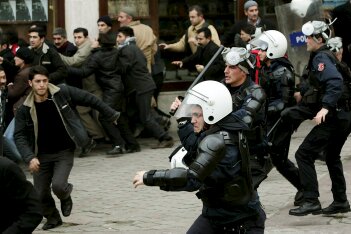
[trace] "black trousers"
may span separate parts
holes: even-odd
[[[115,146],[139,146],[139,144],[131,132],[127,117],[124,111],[124,98],[121,93],[107,92],[105,91],[102,98],[105,103],[117,111],[121,112],[118,122],[117,126],[111,122],[107,120],[101,115],[99,115],[99,120],[105,131],[108,136]]]
[[[291,136],[296,128],[300,125],[303,120],[297,120],[292,126],[292,123],[288,116],[283,115],[279,121],[279,116],[269,116],[267,125],[268,129],[267,129],[270,133],[268,141],[272,143],[270,155],[271,157],[272,163],[280,174],[285,178],[298,190],[302,190],[302,185],[300,181],[299,171],[295,164],[288,158],[290,145]]]
[[[154,117],[151,113],[151,98],[153,94],[153,90],[143,94],[138,95],[138,93],[135,98],[135,102],[137,109],[139,117],[139,120],[146,130],[147,129],[155,138],[159,139],[167,134],[164,130],[156,121]]]
[[[222,234],[226,233],[245,234],[264,234],[266,215],[263,209],[260,209],[258,215],[246,220],[239,224],[237,223],[233,224],[221,225],[214,225],[209,219],[202,215],[199,216],[194,222],[187,232],[187,234]]]
[[[340,110],[337,114],[337,129],[336,134],[331,137],[328,145],[325,151],[326,155],[326,162],[332,184],[332,189],[333,197],[334,201],[343,202],[347,200],[346,189],[346,183],[345,178],[343,172],[343,168],[340,155],[342,148],[346,142],[347,138],[351,131],[351,111],[347,112]]]
[[[39,171],[33,174],[34,186],[37,191],[42,205],[44,218],[45,217],[49,219],[53,216],[56,216],[52,218],[59,218],[54,200],[51,193],[51,186],[53,192],[59,200],[65,199],[69,197],[73,189],[73,185],[68,182],[69,175],[73,166],[74,160],[74,150],[66,150],[55,154],[42,154],[38,156],[39,161],[40,165]]]
[[[337,122],[334,114],[330,113],[322,124],[315,126],[306,136],[296,152],[295,155],[299,170],[300,179],[304,193],[304,198],[307,200],[317,200],[319,196],[317,176],[314,163],[320,152],[327,146],[331,139],[337,132]],[[307,119],[312,119],[318,111],[303,105],[300,105],[285,109],[282,113],[282,124],[285,128],[285,133],[280,132],[280,135],[286,137],[281,139],[275,139],[275,142],[286,144],[287,139],[291,140],[287,135],[297,128],[301,123],[303,121]],[[334,160],[330,160],[330,166],[334,167]],[[279,150],[283,149],[278,147]]]

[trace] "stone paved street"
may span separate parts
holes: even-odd
[[[151,144],[157,143],[152,139],[140,139],[142,146],[142,152],[129,154],[114,158],[107,158],[105,154],[106,148],[98,148],[87,157],[83,158],[75,158],[75,164],[69,181],[75,185],[72,195],[74,206],[71,216],[62,218],[64,223],[61,227],[48,231],[41,231],[43,222],[34,233],[37,234],[48,233],[92,233],[96,234],[103,233],[151,233],[155,234],[168,233],[184,233],[201,212],[201,203],[192,192],[164,192],[155,187],[148,187],[144,186],[136,189],[132,186],[132,179],[137,170],[161,169],[169,167],[168,156],[173,149],[160,149],[154,150],[150,149]],[[273,169],[266,180],[262,183],[259,189],[261,200],[267,215],[266,228],[266,233],[350,233],[351,227],[351,213],[327,217],[322,215],[297,217],[288,215],[289,209],[293,208],[293,200],[296,190],[279,174]],[[330,180],[326,166],[323,162],[317,161],[316,165],[319,181],[322,207],[328,206],[331,201]],[[351,186],[351,146],[349,138],[342,152],[343,160],[348,189],[348,197],[351,198],[350,190]],[[294,153],[311,126],[311,122],[305,122],[293,136],[290,152],[290,158],[294,161]],[[61,207],[56,196],[57,207]],[[176,137],[174,129],[171,133]]]

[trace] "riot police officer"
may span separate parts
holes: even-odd
[[[307,67],[307,77],[301,80],[300,91],[295,94],[298,105],[290,107],[282,111],[281,116],[282,119],[278,125],[274,136],[272,140],[272,152],[283,156],[286,145],[290,143],[290,136],[305,119],[313,119],[316,124],[306,137],[295,153],[296,160],[299,168],[300,179],[302,184],[304,200],[301,206],[295,209],[291,209],[288,214],[292,215],[301,216],[309,214],[317,214],[321,213],[321,206],[319,199],[318,182],[314,162],[321,150],[326,146],[332,135],[336,133],[336,108],[337,102],[342,93],[343,80],[335,65],[327,55],[321,51],[328,50],[326,42],[329,38],[330,30],[328,25],[321,21],[310,21],[303,25],[302,32],[306,35],[307,51],[311,52],[310,58]]]
[[[271,163],[269,158],[264,158],[267,145],[264,138],[265,134],[262,128],[264,123],[265,111],[265,104],[266,96],[263,89],[258,85],[253,82],[250,76],[251,72],[254,68],[249,52],[244,48],[236,47],[225,48],[222,53],[223,59],[226,63],[225,75],[225,79],[221,81],[228,89],[232,96],[233,106],[233,113],[217,124],[229,131],[243,131],[248,142],[251,172],[253,183],[253,187],[256,191],[262,181],[266,178],[268,173],[271,168]],[[181,165],[186,167],[195,158],[199,141],[202,140],[201,133],[194,133],[193,126],[185,125],[179,128],[178,133],[183,147],[178,147],[171,155],[171,165]],[[181,102],[177,97],[170,108],[174,110],[180,105]]]
[[[280,121],[280,113],[286,108],[296,104],[294,97],[295,85],[295,76],[293,66],[286,56],[287,46],[287,41],[285,36],[281,32],[274,30],[269,30],[264,32],[257,38],[251,41],[250,44],[257,50],[261,63],[259,83],[265,91],[267,96],[266,129],[268,137],[268,141],[271,141],[275,131],[273,127],[277,121]],[[270,155],[273,164],[279,173],[285,177],[298,191],[296,195],[294,204],[297,205],[301,204],[302,198],[302,186],[300,181],[298,168],[288,159],[289,145],[287,145],[282,155],[271,153]]]
[[[350,211],[350,205],[347,199],[346,190],[346,181],[343,172],[343,168],[340,155],[342,148],[346,141],[351,131],[351,73],[347,64],[342,61],[343,47],[342,41],[340,37],[335,37],[328,40],[327,46],[331,52],[327,53],[336,65],[343,78],[343,92],[337,104],[337,129],[336,134],[331,137],[328,145],[324,152],[325,152],[325,157],[332,184],[331,190],[333,195],[333,202],[326,208],[322,209],[322,213],[327,215],[339,213],[345,213]]]
[[[229,131],[222,128],[232,115],[242,115],[238,112],[246,113],[245,109],[253,107],[257,102],[250,103],[233,111],[231,94],[223,84],[215,81],[204,81],[193,87],[187,94],[176,112],[175,117],[191,117],[192,131],[201,135],[196,156],[190,164],[188,169],[182,168],[175,168],[164,170],[141,171],[136,174],[133,181],[135,187],[143,184],[151,186],[159,186],[162,190],[171,191],[199,191],[196,195],[202,200],[204,208],[202,213],[186,233],[239,233],[243,231],[247,233],[264,233],[265,214],[261,207],[257,194],[252,188],[248,167],[248,157],[239,146],[239,142],[244,138],[236,131]],[[241,67],[227,64],[225,73],[228,80],[233,73],[241,73]],[[190,123],[186,120],[180,119],[180,129],[184,128],[191,129]],[[236,78],[238,88],[246,79],[246,75]],[[181,139],[182,143],[187,137]],[[249,115],[244,115],[250,119]]]

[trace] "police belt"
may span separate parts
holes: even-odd
[[[351,111],[351,99],[342,99],[344,100],[339,100],[337,104],[337,109],[347,111]]]
[[[249,186],[246,179],[242,176],[238,175],[234,180],[230,182],[223,185],[223,187],[210,187],[203,189],[196,193],[196,196],[201,199],[204,205],[211,208],[224,208],[228,210],[240,206],[247,205],[251,198],[252,194]]]

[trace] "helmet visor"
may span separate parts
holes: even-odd
[[[252,45],[252,49],[257,50],[267,51],[268,47],[268,43],[264,41],[259,39],[260,38],[257,38],[252,40],[248,43]]]
[[[174,116],[177,118],[182,118],[186,117],[190,118],[194,116],[199,118],[201,114],[202,117],[202,109],[201,104],[203,104],[208,98],[199,93],[193,91],[193,90],[189,90],[187,94],[179,107],[176,112]]]

